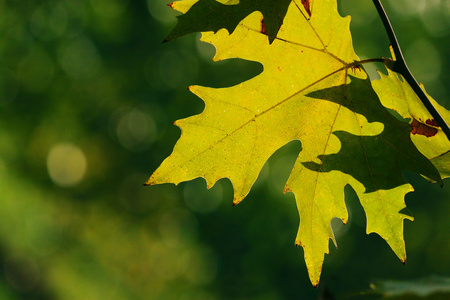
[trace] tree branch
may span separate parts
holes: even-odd
[[[398,42],[394,31],[391,25],[388,17],[380,1],[381,0],[372,0],[376,8],[385,28],[394,51],[395,57],[394,64],[385,64],[388,68],[402,75],[411,87],[422,102],[428,111],[432,116],[444,132],[450,141],[450,128],[447,124],[430,101],[424,91],[420,87],[420,86],[410,71],[407,65]]]

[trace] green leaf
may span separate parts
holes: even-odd
[[[302,149],[284,190],[294,192],[301,220],[295,244],[303,246],[305,259],[312,285],[318,285],[325,253],[329,252],[329,238],[336,244],[330,224],[332,218],[341,218],[345,224],[348,219],[343,192],[345,185],[350,184],[359,196],[367,217],[367,233],[374,232],[382,236],[403,262],[406,258],[403,236],[403,220],[412,218],[405,207],[404,196],[413,189],[402,177],[401,171],[410,170],[441,182],[439,172],[416,148],[409,138],[410,126],[392,116],[381,104],[373,89],[366,73],[354,63],[358,58],[354,52],[349,29],[350,18],[340,18],[335,0],[315,1],[311,17],[305,15],[304,7],[294,1],[290,6],[283,25],[273,43],[269,44],[266,35],[261,32],[262,14],[256,11],[242,21],[231,34],[225,30],[203,33],[201,40],[216,45],[215,61],[231,58],[240,58],[260,62],[265,70],[256,77],[229,88],[190,87],[191,91],[205,101],[205,110],[200,114],[174,123],[181,128],[182,134],[172,153],[153,174],[145,184],[176,183],[204,177],[210,189],[220,178],[229,178],[234,188],[234,204],[239,203],[249,192],[265,162],[278,149],[293,140],[302,141]]]
[[[184,1],[172,3],[171,6],[175,9],[186,13],[178,17],[178,23],[166,39],[167,41],[172,40],[190,33],[211,31],[216,32],[221,29],[226,28],[230,34],[234,31],[239,22],[253,12],[258,11],[262,13],[265,21],[261,23],[260,30],[265,32],[268,36],[270,42],[273,42],[281,26],[288,7],[292,0],[223,0],[219,1],[213,0],[196,0],[194,1]],[[190,9],[187,12],[186,8]]]
[[[383,299],[423,299],[449,299],[450,295],[450,278],[445,278],[433,276],[433,277],[418,280],[402,281],[387,280],[383,281],[378,281],[370,285],[375,293],[383,295]]]

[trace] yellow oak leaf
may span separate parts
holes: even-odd
[[[294,192],[300,217],[300,224],[295,244],[302,245],[310,279],[313,285],[318,285],[325,253],[329,252],[329,239],[336,243],[330,223],[333,218],[340,218],[345,223],[348,219],[343,190],[348,183],[356,192],[365,211],[367,219],[367,233],[376,232],[386,241],[401,260],[405,262],[406,256],[403,235],[403,219],[412,219],[405,206],[404,196],[413,189],[402,177],[402,172],[409,169],[441,183],[440,175],[431,162],[416,149],[410,138],[410,126],[392,116],[381,104],[353,49],[349,27],[350,17],[343,18],[338,14],[336,0],[315,0],[311,16],[303,2],[295,0],[291,4],[275,40],[270,45],[264,30],[264,16],[258,12],[252,13],[240,22],[231,34],[226,29],[202,33],[202,41],[213,44],[217,50],[214,61],[236,58],[260,62],[264,72],[249,80],[228,88],[213,88],[193,86],[189,89],[205,102],[203,113],[175,122],[183,132],[172,153],[152,175],[146,184],[178,183],[200,177],[205,178],[209,189],[221,178],[229,178],[234,188],[234,204],[240,203],[249,192],[265,162],[277,150],[294,139],[302,142],[302,149],[288,180],[284,192]],[[186,12],[194,2],[190,0],[174,3],[173,8]]]
[[[380,73],[381,79],[372,81],[373,88],[377,93],[383,105],[395,111],[411,125],[411,139],[418,149],[422,153],[434,164],[441,174],[442,178],[450,177],[450,142],[445,134],[408,84],[401,75],[391,71],[388,68],[388,76]],[[446,122],[450,123],[450,111],[441,106],[427,94],[433,105]],[[423,86],[420,87],[425,90]]]

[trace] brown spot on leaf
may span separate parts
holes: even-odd
[[[301,2],[309,16],[311,17],[311,4],[312,0],[301,0]]]
[[[233,206],[235,206],[239,204],[242,200],[241,198],[241,200],[234,198],[233,201]]]
[[[426,120],[426,124],[427,124],[431,126],[439,128],[440,127],[438,123],[437,124],[436,120],[432,119],[428,119]]]
[[[261,33],[267,35],[266,27],[264,21],[264,17],[261,21]]]
[[[277,67],[280,72],[282,71],[282,68],[279,66]]]
[[[414,118],[410,125],[411,127],[411,133],[415,135],[416,134],[423,135],[427,137],[431,137],[436,135],[438,131],[436,128],[428,126],[428,125],[421,123],[415,119]],[[427,119],[427,124],[429,123]]]

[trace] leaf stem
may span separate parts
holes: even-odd
[[[356,61],[348,65],[348,67],[356,67],[356,66],[368,63],[377,62],[385,63],[386,58],[369,58],[371,59],[366,59],[358,61]]]
[[[391,44],[395,55],[395,59],[394,64],[389,64],[385,62],[385,65],[390,69],[402,75],[411,87],[422,102],[426,108],[446,135],[450,142],[450,128],[448,125],[433,105],[412,74],[407,65],[403,55],[399,44],[394,31],[387,15],[382,5],[380,0],[372,0],[382,21],[389,38]]]

